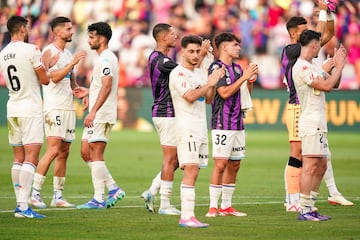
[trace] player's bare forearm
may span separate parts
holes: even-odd
[[[74,75],[74,73],[72,73],[70,79],[71,89],[73,90],[79,87],[79,86],[76,81],[76,79]]]
[[[91,110],[92,111],[93,111],[96,113],[103,105],[107,99],[111,92],[112,84],[112,79],[110,76],[110,80],[106,81],[102,81],[103,84],[100,90],[94,105]]]
[[[215,96],[216,92],[216,87],[211,87],[206,93],[206,102],[207,104],[211,104]]]

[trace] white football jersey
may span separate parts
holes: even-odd
[[[7,88],[9,89],[9,98],[7,104],[7,117],[37,117],[42,115],[42,101],[40,87],[40,83],[34,70],[42,66],[40,49],[35,45],[19,41],[15,41],[9,43],[0,53],[0,69],[6,81]]]
[[[70,79],[72,73],[70,71],[62,80],[56,83],[50,81],[48,85],[43,85],[44,103],[44,111],[56,109],[59,110],[75,110],[73,102],[73,96]],[[56,64],[49,69],[49,72],[63,69],[67,65],[71,62],[73,57],[69,50],[65,49],[63,51],[55,46],[53,43],[43,49],[43,52],[50,50],[52,56],[59,54],[59,58]]]
[[[186,139],[190,136],[201,142],[207,142],[208,138],[206,113],[206,101],[205,96],[201,97],[192,103],[190,103],[183,97],[185,93],[192,89],[195,89],[207,83],[207,77],[203,71],[197,68],[192,71],[189,70],[180,65],[179,65],[171,71],[169,79],[169,86],[175,111],[176,127],[177,138],[181,141],[181,137]]]
[[[293,79],[300,103],[301,113],[299,121],[299,136],[309,135],[313,135],[318,132],[327,132],[326,113],[326,106],[325,93],[310,86],[313,81],[317,76],[322,75],[323,71],[320,67],[315,64],[312,64],[305,60],[299,58],[293,67]]]
[[[94,65],[90,87],[89,100],[89,110],[91,110],[94,105],[96,101],[102,86],[102,78],[106,76],[112,76],[112,84],[111,91],[107,99],[102,106],[97,112],[95,117],[94,122],[99,123],[108,123],[115,124],[117,117],[117,103],[118,81],[119,65],[118,60],[114,53],[110,50],[106,49],[98,56],[94,63]]]

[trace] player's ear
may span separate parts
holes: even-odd
[[[105,36],[100,36],[100,40],[99,38],[101,44],[106,43],[107,40]]]
[[[289,29],[289,34],[291,39],[297,38],[296,37],[296,31],[293,29]]]

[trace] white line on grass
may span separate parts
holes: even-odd
[[[277,204],[283,204],[283,201],[280,201],[275,200],[271,201],[255,201],[237,202],[233,202],[233,205],[252,205],[256,204],[260,205]],[[240,197],[235,197],[236,199],[240,199],[244,198],[249,199],[278,199],[278,197],[266,196],[242,196]],[[144,204],[134,205],[121,205],[121,201],[117,206],[111,207],[114,208],[144,208]],[[78,209],[76,208],[47,208],[45,209],[36,209],[36,211],[62,211]],[[78,199],[81,198],[89,198],[89,196],[85,196],[81,195],[83,196],[71,196],[67,198],[71,198]],[[11,210],[0,210],[0,213],[7,213],[15,211],[13,209]],[[134,199],[138,199],[141,197],[137,196],[126,196],[126,198]],[[195,205],[198,206],[208,206],[208,203],[199,203]],[[359,201],[360,197],[352,197],[351,200],[355,201]],[[326,199],[319,199],[318,202],[325,202],[328,200]],[[197,196],[197,198],[208,198],[208,196]],[[2,199],[9,199],[14,197],[0,197]]]

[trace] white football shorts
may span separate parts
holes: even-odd
[[[156,130],[159,136],[161,145],[164,146],[176,147],[177,144],[175,126],[175,118],[173,117],[153,117],[152,119]]]
[[[76,115],[75,111],[63,110],[50,110],[52,111],[45,112],[44,115],[44,119],[45,133],[46,137],[58,137],[62,139],[66,142],[73,142],[75,139],[75,131],[76,119]]]
[[[218,130],[214,129],[211,130],[212,142],[212,152],[213,158],[219,158],[233,160],[241,160],[245,158],[245,152],[246,148],[245,139],[245,130]]]
[[[42,144],[44,140],[44,133],[43,116],[37,117],[7,117],[8,127],[8,132],[9,144],[12,146],[21,146],[29,144]]]

